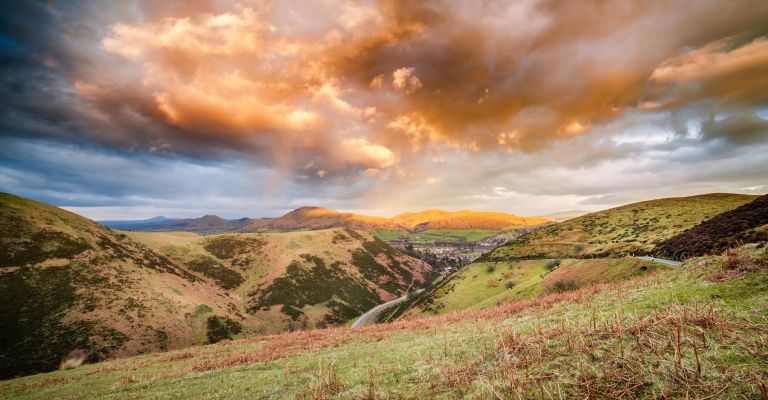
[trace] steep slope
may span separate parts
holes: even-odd
[[[410,306],[404,317],[411,318],[422,315],[437,315],[459,310],[485,309],[494,307],[502,303],[518,300],[531,299],[553,293],[566,291],[601,283],[611,283],[669,268],[664,264],[627,257],[619,259],[608,259],[521,260],[508,262],[490,263],[479,262],[468,265],[447,281],[428,292]]]
[[[664,241],[655,248],[654,252],[657,256],[678,259],[720,252],[726,249],[741,244],[768,241],[768,195],[764,195],[751,202],[718,215],[675,236]]]
[[[392,221],[413,231],[438,230],[467,230],[471,229],[484,230],[503,230],[520,228],[542,224],[550,220],[542,217],[522,217],[510,214],[494,212],[479,212],[466,210],[453,212],[438,210],[425,210],[427,211],[402,213],[392,218]]]
[[[252,221],[244,227],[242,231],[256,231],[266,229],[287,230],[313,230],[333,228],[348,228],[357,230],[372,231],[377,229],[402,230],[401,226],[384,217],[368,216],[351,213],[342,213],[329,209],[317,207],[302,207],[277,218]]]
[[[52,206],[6,194],[0,194],[0,291],[3,301],[0,305],[0,378],[55,369],[66,355],[75,350],[86,353],[89,361],[189,346],[254,333],[276,333],[291,329],[342,324],[377,304],[399,296],[411,287],[420,286],[431,272],[431,266],[404,255],[369,235],[343,229],[279,234],[237,234],[205,236],[189,233],[116,232],[77,215]]]
[[[368,234],[347,229],[336,228],[306,232],[243,234],[232,234],[203,237],[186,233],[161,233],[129,232],[130,237],[147,245],[180,265],[188,265],[192,271],[199,272],[209,277],[212,283],[229,290],[233,297],[239,299],[238,308],[244,316],[240,320],[244,332],[263,333],[274,333],[286,330],[342,324],[380,303],[401,296],[407,289],[421,286],[431,273],[431,266],[398,252],[382,241]]]
[[[162,217],[157,217],[149,220],[131,221],[101,221],[102,224],[113,229],[147,231],[154,231],[158,232],[167,231],[177,231],[196,232],[206,234],[229,232],[238,231],[251,222],[251,219],[245,218],[234,220],[227,220],[218,216],[212,215],[207,215],[202,217],[193,219],[169,219]]]
[[[195,343],[184,314],[200,304],[207,304],[224,315],[228,315],[229,303],[221,291],[211,288],[197,276],[150,249],[91,221],[56,207],[6,194],[0,194],[0,291],[3,300],[0,305],[0,377],[54,369],[71,350],[84,349],[91,360],[158,350]]]
[[[687,197],[660,199],[631,204],[589,214],[546,227],[516,239],[482,256],[483,261],[505,261],[518,259],[537,258],[593,257],[611,255],[621,256],[636,253],[644,253],[652,251],[656,243],[663,241],[701,222],[754,200],[756,196],[716,193]]]
[[[530,300],[508,303],[486,310],[457,312],[353,330],[338,328],[261,337],[184,350],[117,360],[3,382],[0,386],[0,397],[21,399],[80,398],[143,398],[224,399],[260,398],[421,399],[495,398],[636,399],[664,398],[673,399],[761,399],[766,397],[766,333],[768,322],[760,311],[768,309],[768,251],[751,247],[719,256],[690,260],[681,267],[614,284],[602,284]]]

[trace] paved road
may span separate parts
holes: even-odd
[[[664,259],[654,257],[644,256],[636,256],[636,258],[646,260],[662,263],[674,266],[681,266],[682,262]]]
[[[425,289],[420,289],[414,292],[403,296],[397,299],[378,305],[365,313],[356,320],[351,327],[353,329],[368,325],[374,323],[379,315],[384,311],[396,305],[401,303],[418,294],[422,293]]]

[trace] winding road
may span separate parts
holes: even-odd
[[[352,324],[351,329],[354,329],[375,323],[380,314],[390,308],[406,301],[416,295],[422,293],[425,289],[420,289],[418,290],[391,301],[378,305],[368,311],[362,315]],[[635,256],[635,258],[661,263],[673,266],[681,266],[682,262],[647,256]]]
[[[636,258],[646,260],[657,262],[669,265],[676,266],[681,266],[682,262],[664,259],[655,257],[645,256],[636,256]]]
[[[352,324],[351,329],[354,329],[375,323],[379,315],[386,310],[394,306],[406,301],[416,295],[421,294],[424,290],[423,288],[391,301],[379,305],[371,309],[362,315]]]

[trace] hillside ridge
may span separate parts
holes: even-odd
[[[289,330],[341,325],[376,305],[403,295],[409,288],[422,286],[431,276],[432,266],[403,254],[368,233],[341,228],[307,232],[273,233],[235,233],[205,236],[187,232],[116,232],[69,211],[9,194],[0,194],[0,290],[4,300],[0,305],[0,378],[52,370],[72,351],[83,351],[91,361],[215,342],[240,335],[271,334]],[[217,222],[219,218],[205,218]]]

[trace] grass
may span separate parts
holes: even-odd
[[[381,229],[377,229],[371,233],[382,240],[387,241],[406,239],[413,243],[418,244],[449,243],[457,244],[464,243],[473,243],[494,236],[498,235],[501,231],[492,230],[470,229],[466,230],[450,229],[434,229],[417,232],[407,232]]]
[[[406,316],[440,314],[465,309],[480,309],[493,307],[503,302],[525,299],[530,299],[563,287],[573,288],[598,283],[614,282],[662,269],[669,268],[663,264],[631,258],[620,259],[566,259],[554,264],[552,260],[523,260],[507,262],[479,262],[468,265],[446,283],[427,295],[406,313]]]
[[[500,231],[488,230],[476,230],[478,229],[466,230],[438,229],[426,230],[421,232],[411,233],[409,237],[412,243],[433,243],[437,242],[450,243],[473,243],[495,235]]]
[[[687,197],[661,199],[627,205],[589,214],[557,224],[551,225],[514,240],[507,244],[496,249],[483,257],[486,261],[491,260],[499,261],[530,258],[583,257],[619,256],[651,252],[657,243],[669,238],[719,214],[754,200],[756,196],[718,193]]]
[[[382,240],[386,241],[390,241],[397,240],[403,237],[408,235],[402,231],[395,230],[381,229],[376,229],[371,232],[375,237],[377,237]]]
[[[375,326],[354,331],[343,328],[299,332],[227,342],[169,353],[158,353],[88,365],[76,369],[20,378],[0,383],[0,397],[24,399],[61,398],[368,398],[671,398],[766,398],[767,344],[768,322],[763,311],[768,309],[767,251],[750,247],[728,256],[693,259],[680,268],[665,270],[626,281],[593,285],[572,291],[508,303],[486,310],[469,310]]]
[[[399,296],[412,283],[419,284],[430,270],[427,265],[404,255],[372,236],[343,229],[277,234],[238,234],[203,236],[188,233],[166,232],[155,233],[114,231],[59,208],[10,195],[0,193],[0,291],[4,299],[0,307],[0,379],[58,369],[73,350],[85,351],[89,362],[176,348],[243,335],[278,332],[324,325],[342,324],[377,304]],[[304,256],[319,260],[307,275],[286,274],[288,265]],[[274,282],[283,282],[288,294],[274,295],[265,307],[249,310],[256,302],[277,291],[269,291]],[[301,297],[303,293],[315,293],[323,296]],[[307,279],[292,281],[297,275]]]

